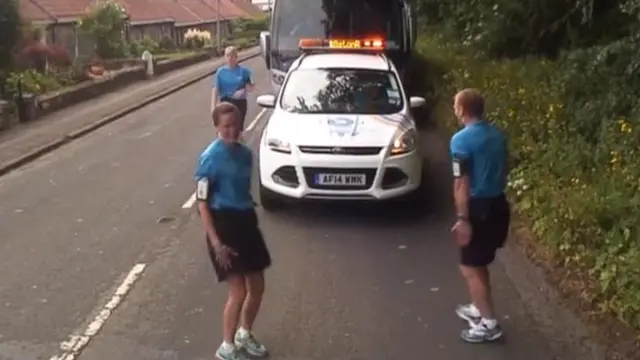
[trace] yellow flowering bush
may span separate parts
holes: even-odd
[[[529,59],[507,60],[490,60],[468,53],[435,34],[419,39],[418,51],[426,58],[430,71],[426,78],[428,95],[435,107],[433,114],[439,125],[451,132],[458,128],[451,106],[452,96],[460,89],[470,87],[481,89],[487,99],[487,119],[502,128],[508,136],[515,167],[510,174],[509,185],[510,196],[517,210],[529,220],[541,246],[552,252],[563,266],[559,275],[585,278],[586,299],[603,311],[613,313],[620,319],[636,328],[640,328],[640,193],[640,109],[636,99],[640,93],[640,82],[630,77],[629,69],[634,69],[638,45],[634,51],[624,50],[635,55],[624,58],[610,50],[595,49],[556,61]]]
[[[209,31],[194,29],[188,29],[184,36],[184,43],[187,48],[194,49],[200,49],[208,45],[211,45],[212,41],[212,37]]]

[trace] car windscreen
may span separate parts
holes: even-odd
[[[282,89],[280,105],[284,110],[294,113],[319,114],[329,113],[334,114],[392,114],[400,112],[404,106],[397,78],[394,74],[388,71],[353,69],[308,69],[292,71]]]

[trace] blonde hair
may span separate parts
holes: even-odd
[[[238,52],[236,47],[232,46],[228,46],[227,48],[226,46],[224,53],[225,57],[233,55],[238,55]]]
[[[478,118],[484,116],[485,100],[482,94],[476,89],[469,89],[464,89],[457,93],[455,97],[455,100],[462,109],[467,114]]]

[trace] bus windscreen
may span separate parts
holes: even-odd
[[[390,49],[396,48],[400,49],[403,43],[403,15],[402,2],[395,0],[277,0],[273,21],[272,42],[274,50],[285,54],[298,52],[299,38],[359,37],[376,35],[385,38]]]

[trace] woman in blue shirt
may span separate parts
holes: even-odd
[[[228,102],[233,104],[239,109],[241,117],[241,128],[244,129],[244,124],[247,111],[247,93],[253,90],[254,84],[250,70],[238,64],[238,53],[235,47],[230,46],[225,49],[225,57],[228,65],[220,67],[215,74],[212,94],[211,111],[221,102]]]
[[[237,360],[242,358],[238,350],[242,349],[254,356],[262,357],[268,355],[265,347],[253,336],[251,329],[261,303],[264,290],[264,272],[271,264],[271,257],[260,230],[251,193],[252,153],[249,148],[238,142],[241,132],[240,111],[234,104],[224,102],[216,106],[212,114],[213,121],[218,137],[201,154],[195,176],[197,182],[196,195],[200,216],[205,229],[208,249],[219,281],[227,281],[229,288],[228,298],[223,313],[223,341],[216,353],[216,358],[220,360]]]

